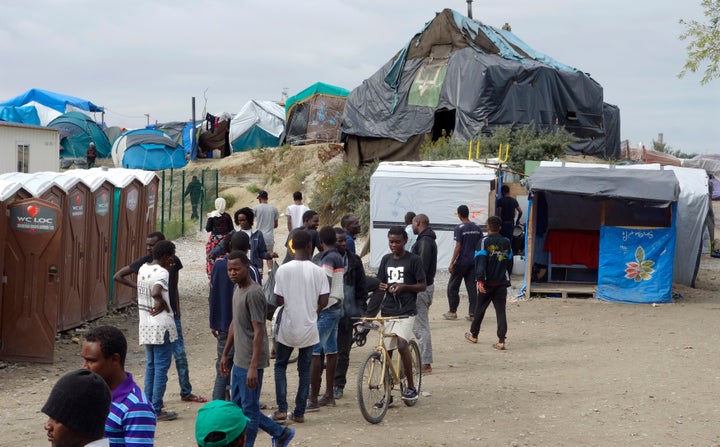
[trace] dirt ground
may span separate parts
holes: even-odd
[[[434,353],[433,374],[423,377],[421,399],[415,407],[394,406],[380,425],[369,425],[360,414],[355,396],[357,369],[371,347],[353,348],[346,393],[335,407],[307,414],[305,424],[296,424],[295,446],[374,445],[454,446],[475,445],[500,446],[599,446],[622,445],[655,446],[720,446],[720,412],[715,391],[720,385],[720,346],[718,339],[720,260],[704,256],[696,290],[679,286],[674,290],[683,296],[676,303],[656,306],[606,303],[595,299],[538,298],[508,304],[508,351],[492,350],[496,325],[493,310],[489,310],[477,345],[468,344],[462,336],[470,324],[464,320],[446,321],[441,316],[447,309],[446,293],[447,273],[439,273],[431,316]],[[0,368],[0,445],[45,445],[47,441],[42,426],[47,418],[39,411],[57,377],[81,365],[80,347],[73,338],[82,336],[82,329],[59,335],[53,365],[2,363]],[[210,396],[214,377],[215,341],[207,327],[207,284],[201,256],[205,236],[201,234],[176,241],[178,252],[185,266],[180,276],[184,331],[194,393]],[[156,439],[157,446],[194,446],[194,421],[199,405],[180,403],[176,370],[172,367],[165,399],[167,408],[179,412],[178,420],[159,424]],[[124,329],[129,341],[127,368],[143,384],[144,350],[137,343],[137,309],[131,308],[103,318],[89,325],[112,324]],[[274,384],[270,368],[264,379],[263,401],[274,407]],[[270,445],[270,437],[260,433],[257,445]],[[294,389],[296,373],[290,369],[290,389]],[[519,287],[523,278],[514,277],[513,291]]]
[[[492,350],[496,328],[494,311],[489,308],[476,346],[466,342],[463,337],[470,324],[463,319],[448,321],[441,317],[447,310],[446,288],[448,273],[437,273],[434,302],[430,310],[434,352],[433,373],[423,377],[420,401],[413,408],[397,403],[378,426],[369,424],[361,416],[355,395],[357,370],[372,347],[353,348],[345,395],[334,407],[306,414],[306,423],[298,424],[293,446],[477,446],[720,446],[720,408],[716,394],[720,386],[720,351],[718,324],[720,317],[720,260],[704,254],[696,289],[676,285],[673,291],[681,296],[675,303],[655,306],[608,303],[591,298],[537,298],[509,303],[507,351]],[[126,367],[142,386],[144,378],[144,349],[138,344],[137,309],[132,307],[57,336],[54,365],[0,362],[0,445],[48,445],[43,427],[46,417],[39,411],[56,380],[64,373],[81,366],[79,341],[87,327],[110,323],[123,329],[128,339],[129,351]],[[210,396],[215,373],[215,341],[208,328],[208,283],[204,268],[204,232],[175,241],[185,268],[179,273],[183,327],[194,393]],[[232,209],[256,204],[254,195],[244,184],[269,185],[270,201],[283,213],[295,188],[308,192],[318,171],[314,148],[285,153],[280,161],[274,162],[274,175],[285,179],[274,189],[268,175],[258,168],[264,155],[243,154],[218,161],[222,180],[238,199]],[[165,396],[166,408],[179,412],[178,420],[159,424],[156,436],[157,446],[194,446],[194,420],[200,404],[181,403],[176,371],[173,365]],[[271,412],[275,403],[272,364],[265,374],[262,397]],[[283,242],[287,233],[282,216],[275,240]],[[288,368],[289,389],[295,390],[297,374]],[[520,287],[523,277],[513,277],[512,297]],[[270,437],[260,434],[256,445],[270,445]],[[715,214],[720,216],[720,204],[715,203]],[[282,259],[285,249],[275,246]],[[468,302],[463,295],[461,311]]]

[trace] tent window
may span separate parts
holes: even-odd
[[[447,62],[437,64],[428,64],[421,67],[417,72],[410,88],[408,99],[408,104],[416,106],[437,107],[439,102],[439,98],[447,70]]]
[[[449,137],[453,132],[455,125],[456,111],[454,110],[441,109],[436,111],[434,115],[434,121],[432,133],[432,141],[434,142],[443,137]]]
[[[17,172],[25,173],[29,173],[29,151],[30,149],[28,144],[17,143]]]

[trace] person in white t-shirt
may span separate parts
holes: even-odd
[[[175,246],[171,241],[163,240],[156,243],[152,250],[152,261],[141,266],[138,272],[137,281],[139,320],[139,343],[146,347],[146,366],[144,388],[145,394],[154,407],[158,421],[171,420],[176,418],[176,413],[169,411],[163,411],[163,399],[168,378],[167,374],[172,361],[173,345],[178,336],[169,296],[169,270],[173,268],[175,256]]]
[[[307,206],[302,203],[303,199],[301,191],[295,191],[293,194],[293,199],[294,203],[288,206],[285,213],[287,218],[287,228],[289,232],[295,228],[299,227],[303,225],[302,217],[304,212],[310,210]]]
[[[276,422],[290,419],[298,423],[304,422],[304,415],[306,408],[310,382],[311,357],[313,348],[320,340],[317,325],[318,313],[327,306],[329,297],[329,283],[325,271],[310,260],[312,235],[307,231],[299,230],[292,236],[292,242],[295,253],[294,259],[281,265],[275,275],[275,285],[274,292],[278,306],[283,306],[277,337],[276,360],[274,370],[276,389],[276,401],[279,409],[271,416]],[[288,360],[294,348],[298,348],[298,368],[299,380],[293,413],[288,416],[287,389],[287,380],[286,373]]]

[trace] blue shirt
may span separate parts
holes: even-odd
[[[356,254],[355,241],[352,235],[346,230],[344,230],[344,231],[346,235],[346,250],[350,252]]]
[[[156,424],[156,415],[152,405],[143,392],[134,381],[131,373],[126,372],[127,378],[112,393],[112,400],[105,427],[105,436],[109,441],[111,447],[150,446],[154,445],[154,439]]]

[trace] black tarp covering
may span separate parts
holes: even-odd
[[[610,159],[619,149],[619,109],[605,109],[602,87],[587,74],[562,64],[532,49],[509,31],[499,30],[473,21],[447,8],[430,22],[389,62],[349,94],[343,115],[342,128],[350,145],[354,140],[383,139],[405,142],[418,135],[433,134],[436,112],[446,110],[455,112],[454,128],[449,129],[457,141],[465,142],[498,126],[524,126],[533,122],[539,129],[555,129],[563,126],[581,140],[573,145],[573,151]],[[362,161],[396,159],[390,149],[378,145],[378,153],[363,155],[371,158]],[[607,135],[608,124],[613,129],[617,126],[617,147],[614,135]],[[611,123],[605,123],[606,118],[617,118]],[[607,145],[610,136],[612,145]]]

